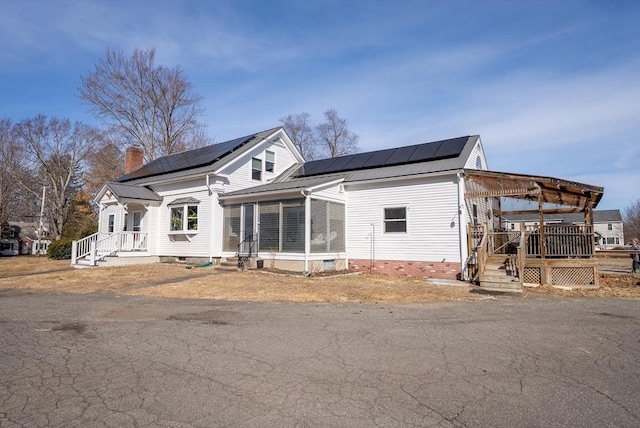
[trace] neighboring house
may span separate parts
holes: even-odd
[[[625,245],[623,229],[623,222],[621,214],[619,210],[593,210],[593,222],[595,233],[595,243],[596,249],[606,250]],[[538,214],[522,214],[518,215],[511,215],[507,218],[503,218],[503,228],[510,230],[520,230],[520,225],[522,222],[526,226],[530,226],[537,225],[539,221]],[[544,224],[564,224],[585,225],[584,215],[575,213],[567,213],[565,214],[556,214],[545,216]]]
[[[17,239],[3,238],[0,241],[0,256],[15,256],[19,254],[19,250],[20,246]]]
[[[235,256],[248,259],[255,267],[255,256],[262,260],[266,266],[293,271],[347,270],[446,278],[466,277],[468,262],[473,249],[469,226],[492,223],[492,199],[482,186],[495,181],[511,181],[515,187],[507,195],[520,195],[521,181],[526,180],[523,197],[534,195],[549,202],[564,192],[585,192],[582,185],[555,179],[489,172],[480,137],[476,135],[314,161],[305,162],[282,128],[278,127],[226,142],[156,159],[143,166],[141,149],[130,148],[126,154],[126,175],[104,186],[95,199],[100,208],[98,233],[74,243],[72,264],[94,264],[100,259],[119,263],[178,259],[192,263],[209,262],[216,264]],[[591,196],[574,198],[580,209],[597,205],[603,189],[585,185]]]
[[[48,230],[45,226],[41,232],[38,225],[32,222],[16,221],[8,221],[12,235],[18,242],[18,255],[45,255],[48,247],[51,241],[48,235]],[[38,235],[41,235],[39,240]]]

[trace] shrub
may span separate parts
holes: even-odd
[[[59,260],[71,259],[72,245],[72,238],[62,238],[61,239],[53,241],[49,246],[47,250],[47,256],[52,259]]]

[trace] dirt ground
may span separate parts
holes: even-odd
[[[411,277],[389,277],[373,275],[339,275],[331,277],[307,278],[300,275],[275,275],[267,271],[221,272],[213,268],[198,268],[188,269],[182,264],[163,264],[77,269],[70,268],[69,261],[56,261],[41,257],[20,256],[0,259],[0,290],[23,290],[71,293],[113,292],[125,295],[139,295],[178,298],[195,298],[250,301],[327,302],[418,302],[481,299],[492,298],[490,294],[479,292],[478,287],[458,282],[456,286],[439,285],[426,279]],[[640,274],[630,275],[630,264],[623,260],[614,260],[601,261],[600,288],[566,290],[550,287],[525,288],[522,298],[551,295],[581,297],[623,297],[640,298]]]

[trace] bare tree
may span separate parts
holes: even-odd
[[[21,121],[16,126],[16,132],[18,140],[25,153],[25,167],[36,174],[33,180],[20,182],[21,186],[39,199],[42,185],[47,186],[47,199],[46,210],[50,230],[55,240],[63,236],[63,228],[69,212],[69,207],[80,185],[80,176],[83,159],[85,159],[91,143],[96,139],[97,131],[87,125],[79,123],[72,124],[69,120],[54,118],[48,119],[43,115],[39,115],[34,118]]]
[[[0,119],[0,224],[6,223],[10,218],[11,214],[15,213],[16,200],[18,196],[18,183],[14,177],[19,174],[22,167],[22,152],[15,139],[14,127],[12,121],[7,118]]]
[[[165,155],[208,144],[210,140],[202,132],[205,126],[197,120],[204,111],[199,104],[202,98],[192,93],[193,85],[184,77],[180,67],[169,68],[155,64],[155,49],[145,50],[136,49],[131,57],[127,57],[121,52],[107,50],[105,58],[98,62],[93,72],[82,78],[82,84],[79,90],[81,99],[88,103],[96,115],[102,119],[112,130],[120,135],[119,140],[128,145],[138,145],[144,149],[147,161]]]
[[[623,215],[624,235],[628,241],[635,237],[640,238],[640,199],[633,202],[627,207],[623,211]]]
[[[103,144],[93,146],[88,152],[86,161],[87,167],[87,171],[83,179],[88,195],[95,195],[102,187],[106,183],[115,180],[124,174],[123,152],[113,143],[107,142]]]
[[[295,115],[290,114],[280,119],[283,127],[291,139],[293,143],[305,160],[314,160],[317,156],[317,141],[309,123],[310,113],[303,112]]]
[[[4,223],[10,220],[26,220],[30,218],[34,221],[40,205],[40,197],[28,191],[21,183],[32,183],[37,172],[27,168],[27,158],[26,153],[20,143],[16,130],[17,126],[9,119],[1,119],[0,124],[0,223]]]
[[[317,130],[319,143],[322,147],[323,154],[329,157],[336,157],[356,153],[358,149],[357,143],[359,136],[349,130],[346,119],[340,117],[338,113],[335,109],[330,109],[324,112],[325,121],[317,126]]]

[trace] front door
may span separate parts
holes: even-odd
[[[133,248],[137,250],[140,246],[141,240],[141,236],[140,231],[141,233],[142,211],[133,211],[133,222],[132,226],[133,236]]]
[[[242,207],[243,210],[242,217],[243,218],[241,235],[243,240],[243,245],[241,249],[242,253],[251,253],[255,251],[255,247],[256,243],[253,241],[256,239],[255,234],[255,204],[243,204]]]

